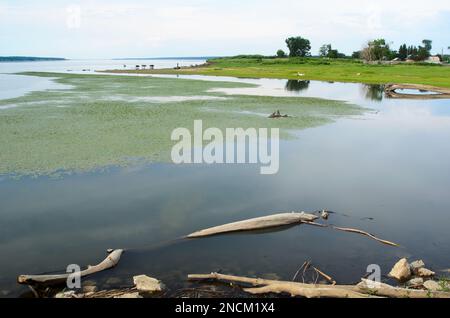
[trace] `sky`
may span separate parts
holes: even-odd
[[[302,36],[311,40],[312,54],[317,54],[320,46],[329,43],[335,48],[347,54],[360,49],[369,39],[386,38],[395,49],[403,43],[418,45],[424,39],[433,39],[433,53],[449,52],[450,40],[450,0],[339,0],[163,0],[68,0],[0,0],[0,55],[47,56],[74,58],[168,57],[191,56],[221,56],[241,54],[260,54],[273,55],[279,49],[286,49],[284,41],[289,36]]]

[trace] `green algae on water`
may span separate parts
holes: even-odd
[[[49,77],[62,84],[69,85],[68,89],[33,92],[21,97],[0,101],[0,174],[31,175],[52,175],[59,171],[80,172],[115,165],[130,165],[136,162],[170,162],[170,152],[174,143],[170,139],[173,129],[180,127],[192,129],[194,120],[201,119],[204,127],[233,128],[281,128],[282,138],[290,138],[290,130],[297,130],[326,124],[341,116],[359,115],[363,112],[363,108],[343,102],[312,98],[248,96],[240,95],[232,96],[210,91],[219,88],[238,88],[255,86],[250,84],[182,79],[126,76],[61,74],[55,73],[22,73],[23,75]],[[266,117],[277,110],[292,116],[281,120],[273,120]]]

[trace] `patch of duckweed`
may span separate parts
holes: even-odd
[[[231,88],[254,87],[250,84],[164,78],[99,75],[85,75],[42,73],[23,73],[27,75],[50,77],[59,83],[70,85],[71,89],[33,92],[22,97],[0,101],[0,108],[9,104],[16,107],[0,109],[0,174],[31,175],[60,175],[61,171],[80,172],[114,165],[125,166],[132,164],[137,160],[147,162],[170,162],[170,152],[174,143],[169,139],[174,128],[181,127],[193,129],[193,120],[202,119],[204,127],[233,128],[261,128],[281,128],[282,138],[290,137],[289,130],[296,130],[326,124],[341,116],[360,115],[364,110],[360,107],[342,102],[310,98],[249,96],[229,96],[219,93],[207,92],[215,88]],[[260,114],[272,114],[276,109],[293,117],[277,120],[270,119]]]

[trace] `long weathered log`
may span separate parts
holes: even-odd
[[[244,288],[244,291],[252,294],[283,293],[289,294],[293,297],[298,296],[309,298],[319,298],[323,297],[330,298],[370,298],[375,296],[359,292],[355,286],[337,285],[325,285],[307,284],[294,282],[270,280],[256,278],[249,278],[215,273],[203,275],[189,275],[188,280],[213,280],[249,284],[255,286],[255,288]]]
[[[357,285],[336,285],[308,284],[293,282],[270,280],[255,278],[242,277],[215,273],[210,274],[190,275],[187,278],[192,281],[213,280],[225,282],[232,282],[252,285],[255,288],[244,288],[244,291],[253,294],[282,293],[287,293],[293,296],[300,296],[310,298],[318,298],[322,297],[333,298],[450,298],[450,292],[437,291],[435,292],[430,291],[400,288],[394,287],[383,283],[379,283],[364,279]]]
[[[60,284],[66,282],[71,274],[62,274],[60,275],[20,275],[17,280],[19,284],[34,285],[53,285]],[[80,277],[84,277],[96,273],[112,268],[116,266],[120,260],[123,250],[119,249],[115,250],[108,255],[108,257],[99,264],[94,266],[88,266],[87,269],[80,272]]]
[[[245,231],[251,231],[297,224],[304,222],[312,222],[318,218],[317,216],[305,213],[291,212],[293,213],[285,213],[273,215],[251,219],[227,224],[202,230],[188,235],[187,238],[195,238],[206,237],[221,234]]]
[[[363,293],[366,293],[379,296],[393,298],[450,298],[450,293],[441,291],[434,291],[420,290],[401,288],[391,286],[387,284],[374,282],[366,279],[362,279],[362,282],[357,285],[358,290]]]

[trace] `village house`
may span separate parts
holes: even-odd
[[[424,61],[428,63],[439,64],[441,63],[441,59],[440,57],[436,55],[437,56],[431,56],[426,60]]]

